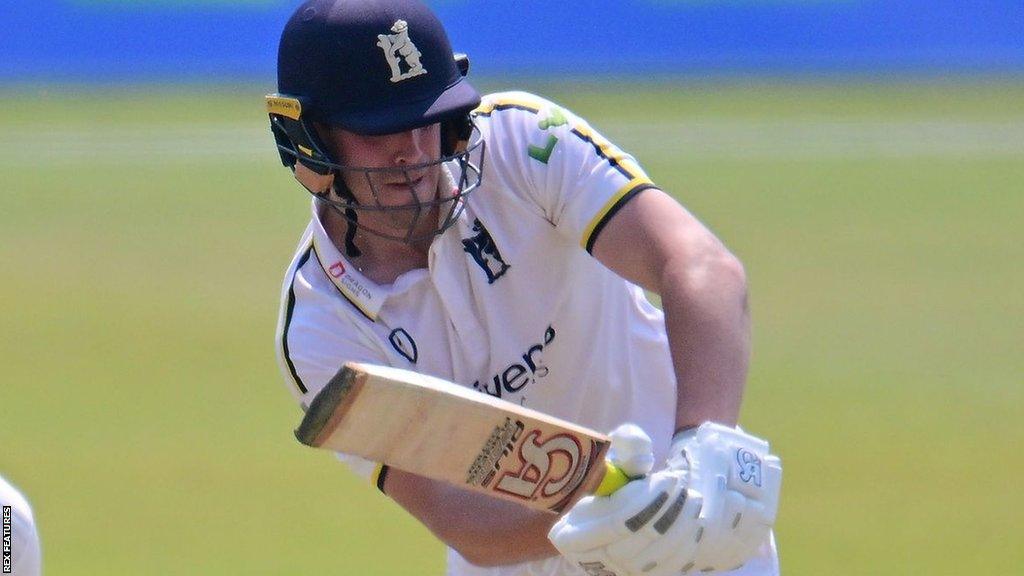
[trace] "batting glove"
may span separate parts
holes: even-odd
[[[579,566],[590,576],[659,576],[678,573],[681,568],[693,559],[702,526],[695,520],[701,508],[701,495],[687,489],[689,471],[674,469],[661,471],[633,481],[609,496],[593,496],[582,499],[556,523],[549,533],[549,538],[562,555]],[[629,475],[650,472],[653,462],[649,438],[636,426],[612,432],[612,447],[608,457]]]
[[[776,518],[782,475],[781,460],[770,453],[768,442],[748,434],[739,429],[708,422],[695,429],[679,433],[674,439],[667,463],[668,469],[689,473],[691,487],[704,497],[698,520],[703,529],[692,562],[684,570],[716,571],[738,568],[751,558],[768,537]]]

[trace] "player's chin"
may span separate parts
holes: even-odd
[[[388,218],[390,226],[397,230],[405,232],[412,232],[414,236],[423,229],[433,226],[436,222],[439,208],[434,204],[424,204],[420,205],[404,207],[388,211]]]

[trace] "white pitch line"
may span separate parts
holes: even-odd
[[[1005,121],[924,120],[864,121],[799,120],[789,121],[695,120],[691,122],[628,124],[616,123],[602,127],[610,138],[627,151],[635,150],[646,158],[670,159],[775,160],[791,159],[810,160],[929,157],[934,158],[1024,157],[1024,117]]]
[[[697,118],[664,122],[596,122],[598,128],[624,149],[644,160],[815,160],[881,158],[941,158],[1024,157],[1024,117],[1001,121],[941,119],[917,120],[855,120],[805,119],[770,121]],[[234,162],[267,162],[276,158],[269,128],[249,124],[137,126],[106,128],[43,128],[13,127],[0,132],[0,166],[70,166],[150,161],[165,164],[192,164]]]
[[[236,125],[193,125],[174,124],[163,126],[123,126],[108,128],[11,129],[0,135],[0,165],[7,164],[26,166],[75,166],[87,164],[121,164],[127,162],[143,162],[184,164],[221,163],[228,161],[245,161],[264,162],[276,158],[273,139],[269,129],[256,128],[252,124]]]

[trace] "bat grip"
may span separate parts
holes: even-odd
[[[595,495],[604,496],[608,496],[627,484],[631,479],[624,471],[610,461],[605,459],[605,473],[601,482],[594,492]]]

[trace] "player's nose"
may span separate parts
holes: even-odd
[[[394,152],[393,157],[393,163],[397,166],[420,163],[428,160],[425,158],[426,148],[424,138],[424,129],[415,129],[395,134],[391,136],[391,147]]]

